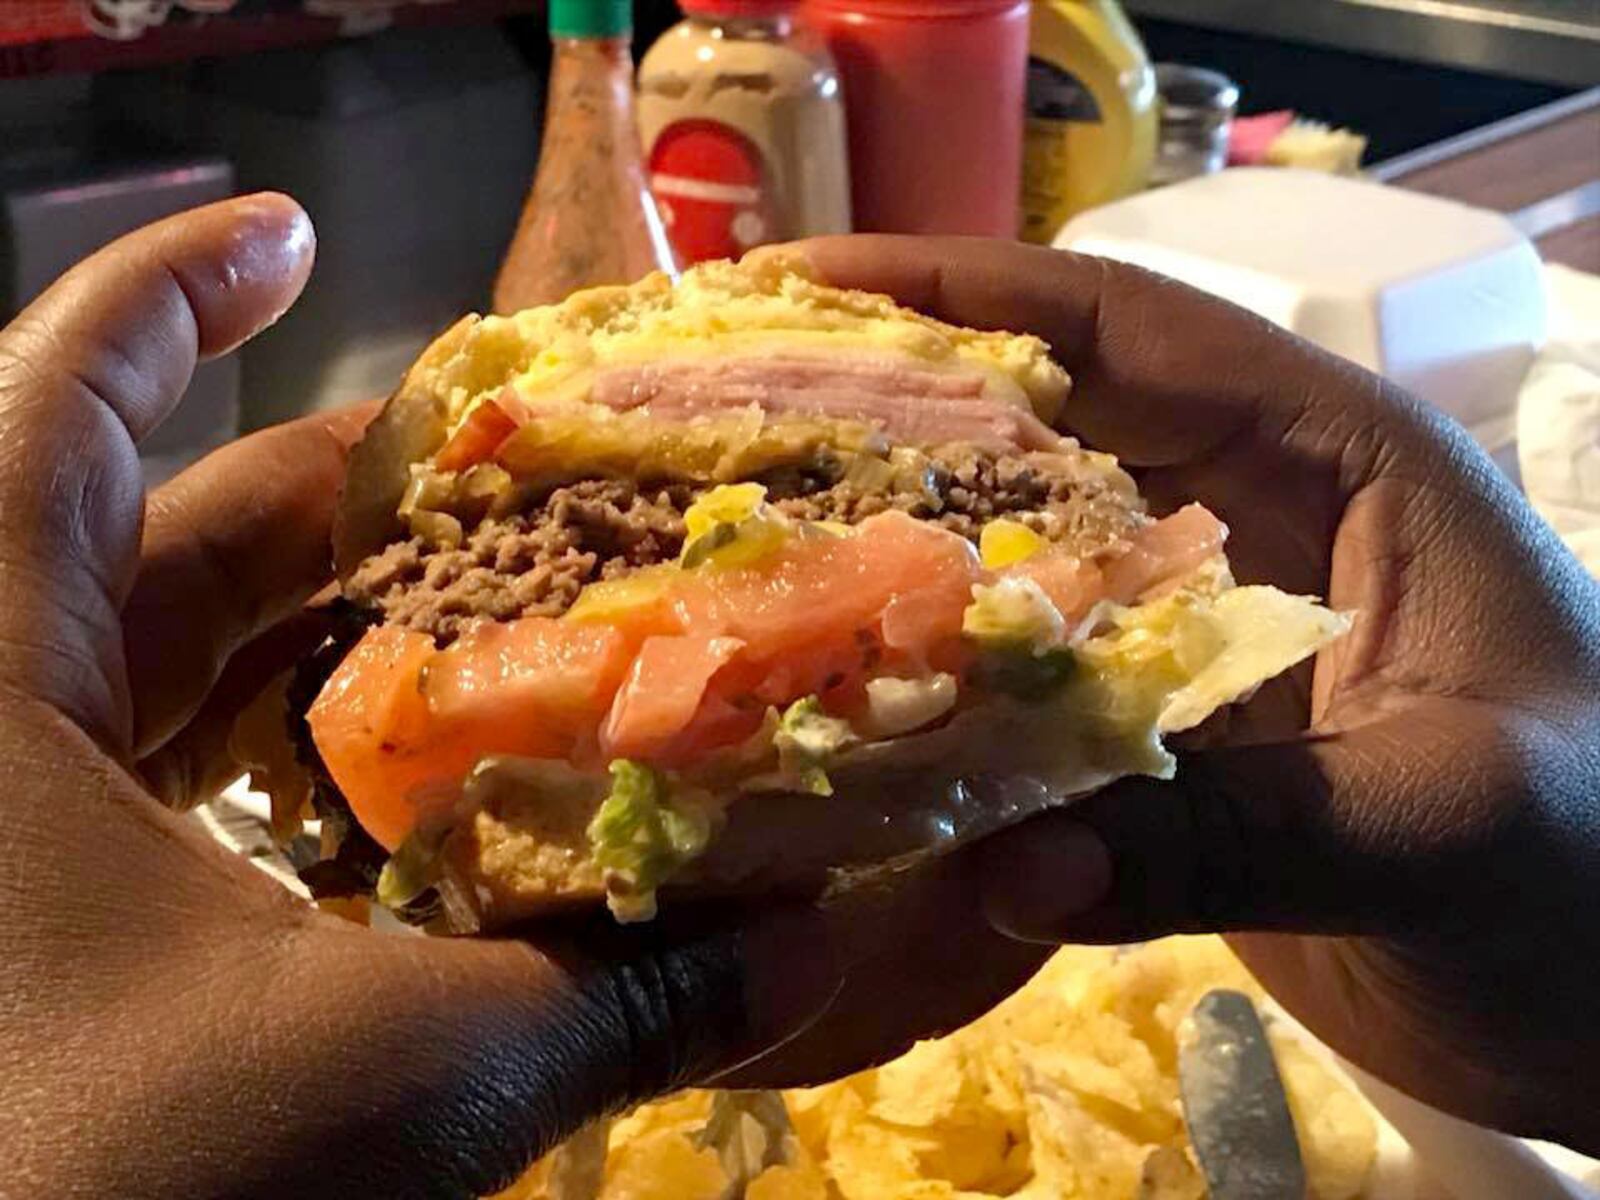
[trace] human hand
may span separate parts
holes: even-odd
[[[0,334],[0,747],[9,786],[0,801],[0,1146],[5,1149],[7,1194],[138,1196],[472,1196],[493,1190],[582,1120],[741,1060],[786,1035],[832,995],[838,981],[807,913],[776,914],[740,925],[601,940],[548,931],[539,943],[387,936],[314,912],[153,797],[180,807],[218,782],[226,731],[243,702],[322,633],[299,606],[330,577],[329,528],[346,452],[371,410],[324,414],[248,437],[218,452],[144,500],[135,445],[177,402],[197,359],[226,353],[285,311],[309,274],[314,242],[306,216],[287,198],[260,195],[183,214],[119,242],[77,267]]]
[[[1276,998],[1340,1053],[1416,1096],[1475,1121],[1600,1149],[1592,1076],[1600,1063],[1600,924],[1593,917],[1600,862],[1600,590],[1459,428],[1386,383],[1237,309],[1150,274],[1092,259],[990,242],[826,239],[800,247],[830,283],[882,291],[951,322],[1038,332],[1076,379],[1066,423],[1089,444],[1120,455],[1158,511],[1198,498],[1231,525],[1230,555],[1239,578],[1321,596],[1356,615],[1355,629],[1290,686],[1264,688],[1217,744],[1182,756],[1175,784],[1133,780],[1000,836],[982,848],[981,899],[996,929],[1028,942],[1136,940],[1177,931],[1234,930],[1233,945]]]
[[[359,414],[320,418],[244,441],[152,497],[140,562],[138,480],[131,442],[172,405],[198,352],[219,354],[286,308],[309,268],[309,229],[287,201],[259,198],[186,216],[118,245],[72,274],[0,338],[0,499],[19,518],[0,534],[1,635],[16,651],[0,664],[0,759],[25,786],[2,803],[12,867],[0,922],[0,1048],[16,1066],[0,1084],[0,1115],[16,1177],[40,1195],[91,1187],[110,1194],[467,1195],[492,1188],[581,1120],[675,1083],[716,1077],[802,1026],[807,1033],[732,1077],[749,1085],[815,1079],[880,1057],[975,1014],[1021,980],[1047,950],[994,932],[982,917],[973,855],[959,855],[897,893],[856,897],[824,913],[774,912],[723,927],[541,937],[538,947],[503,941],[454,942],[384,937],[309,912],[158,806],[137,785],[135,769],[172,800],[204,788],[236,703],[318,633],[295,608],[326,577],[327,512]],[[1049,897],[1092,899],[1105,883],[1106,850],[1077,828],[1061,849],[1085,867]]]

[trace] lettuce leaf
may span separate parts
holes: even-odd
[[[672,805],[667,777],[653,768],[620,758],[609,765],[612,787],[588,826],[587,836],[593,858],[605,875],[608,906],[620,922],[645,921],[655,916],[655,889],[686,863],[703,852],[711,836],[710,814],[690,804]]]
[[[801,790],[824,796],[834,793],[826,772],[826,765],[832,757],[858,740],[847,721],[830,716],[822,709],[819,699],[813,695],[794,702],[783,713],[774,737],[781,773],[795,780]]]

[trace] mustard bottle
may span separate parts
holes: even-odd
[[[1021,235],[1028,241],[1047,243],[1070,217],[1086,209],[1143,188],[1154,156],[1158,122],[1156,80],[1142,44],[1116,0],[1033,0],[1026,100]]]

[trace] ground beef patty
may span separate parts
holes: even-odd
[[[482,520],[456,548],[439,547],[418,538],[396,543],[362,563],[343,586],[346,598],[390,622],[431,633],[443,643],[453,639],[466,622],[479,617],[506,620],[529,615],[556,616],[568,609],[586,584],[678,556],[685,536],[683,514],[700,489],[689,484],[641,485],[628,480],[596,479],[561,487],[535,500],[520,514]],[[962,446],[933,452],[921,486],[861,487],[830,466],[775,472],[763,479],[774,507],[796,518],[857,523],[876,513],[899,509],[975,540],[983,523],[997,516],[1013,516],[1056,543],[1098,549],[1113,544],[1137,518],[1126,495],[1085,457],[1050,455],[993,456]]]
[[[554,490],[527,513],[483,521],[455,548],[432,546],[419,537],[393,544],[361,564],[344,585],[344,595],[358,606],[380,609],[386,621],[429,632],[443,641],[455,638],[464,622],[483,615],[501,621],[528,615],[557,616],[571,606],[585,584],[678,556],[685,538],[683,514],[696,492],[685,484],[646,489],[624,480],[589,480]]]

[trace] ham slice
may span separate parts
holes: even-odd
[[[658,362],[604,369],[595,377],[591,400],[615,410],[647,409],[655,417],[683,421],[706,413],[754,405],[769,413],[863,421],[875,425],[894,440],[918,443],[967,442],[990,450],[1056,450],[1064,440],[1025,407],[994,394],[982,372],[968,369],[939,370],[891,358],[778,355],[771,356]]]

